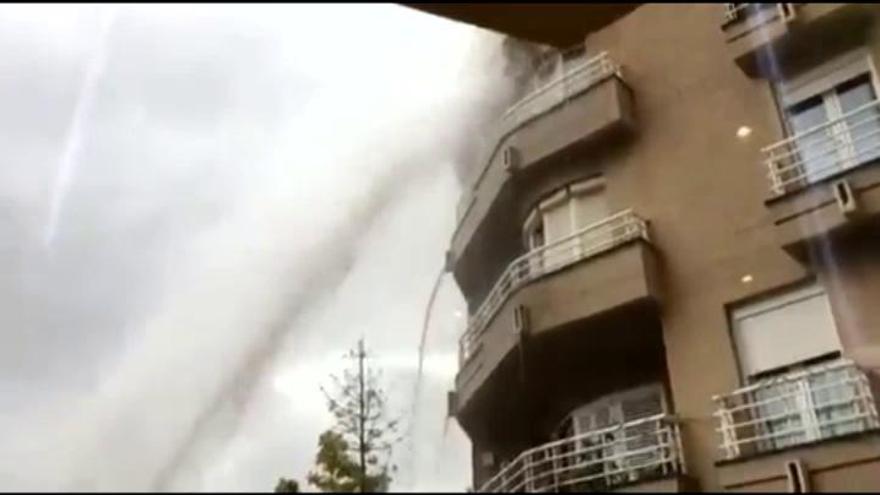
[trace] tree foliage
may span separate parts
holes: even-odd
[[[279,493],[299,493],[299,486],[297,481],[293,479],[289,479],[282,477],[278,481],[275,487],[274,492]]]
[[[341,434],[331,429],[324,432],[319,439],[319,449],[316,459],[316,468],[308,474],[308,482],[323,492],[358,492],[361,488],[361,470],[358,463],[351,454],[351,448]],[[383,491],[387,488],[383,478],[376,476],[369,476],[364,482],[364,492],[370,492]]]
[[[343,371],[342,376],[331,375],[332,384],[329,389],[322,387],[329,409],[335,420],[335,426],[321,435],[315,468],[308,476],[309,483],[323,491],[350,492],[386,492],[390,483],[391,473],[397,469],[390,461],[392,446],[400,440],[398,433],[398,420],[388,418],[385,395],[379,384],[380,374],[370,365],[362,340],[357,347],[345,354],[352,364]]]

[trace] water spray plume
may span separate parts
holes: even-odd
[[[416,407],[418,403],[418,399],[423,371],[423,367],[426,343],[431,313],[436,298],[445,274],[445,269],[440,271],[436,278],[427,303],[423,321],[419,347],[418,352],[418,362],[416,382],[414,397],[413,412],[415,413]]]
[[[400,73],[382,74],[364,102],[364,80],[354,86],[328,86],[314,105],[315,115],[304,114],[302,129],[317,129],[315,136],[296,127],[300,139],[294,156],[316,170],[341,170],[292,184],[256,180],[248,191],[210,228],[194,233],[157,276],[157,297],[145,320],[133,320],[124,350],[115,356],[93,391],[58,421],[53,453],[75,446],[78,455],[38,461],[44,466],[59,462],[52,482],[64,489],[99,491],[117,489],[173,490],[205,483],[207,468],[220,457],[238,432],[262,381],[305,318],[327,308],[355,265],[363,243],[393,202],[417,181],[435,179],[451,171],[444,168],[475,135],[465,128],[503,93],[505,78],[486,69],[482,61],[473,61],[472,70],[457,80],[435,83],[446,87],[425,86],[443,78],[410,76],[413,71],[403,62]],[[60,249],[59,230],[71,185],[84,164],[79,162],[92,126],[91,117],[107,62],[108,40],[117,17],[116,8],[105,10],[93,51],[85,71],[51,190],[49,214],[44,233],[45,250]],[[430,315],[444,278],[442,271],[434,282],[422,324],[415,397],[418,402],[428,341]],[[410,101],[386,89],[385,79],[397,76],[415,90]],[[474,51],[498,54],[497,35],[478,40]],[[296,191],[318,192],[301,202]]]
[[[72,179],[76,172],[80,152],[89,115],[97,95],[98,84],[106,67],[109,36],[118,16],[118,6],[110,5],[103,11],[99,21],[98,34],[94,51],[87,64],[62,151],[57,173],[50,192],[49,214],[44,236],[44,245],[47,251],[51,253],[51,247],[57,233],[64,201],[68,193]]]
[[[269,369],[301,314],[331,296],[347,276],[357,255],[358,243],[373,227],[380,214],[388,207],[397,191],[430,170],[423,167],[408,167],[402,162],[378,177],[362,198],[362,202],[354,207],[344,226],[334,230],[334,234],[316,246],[312,262],[304,273],[297,274],[302,286],[309,287],[304,291],[293,291],[283,298],[287,303],[276,316],[275,321],[248,349],[241,364],[235,365],[213,397],[202,407],[151,482],[151,490],[165,491],[182,470],[190,467],[197,453],[204,454],[204,442],[221,443],[234,436],[259,381]]]

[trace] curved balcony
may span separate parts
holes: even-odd
[[[649,240],[647,222],[639,217],[630,210],[625,210],[521,256],[510,263],[478,309],[470,319],[468,327],[460,339],[460,362],[463,366],[473,354],[483,334],[496,314],[513,293],[531,282],[618,246],[636,239]]]
[[[629,485],[667,480],[686,474],[678,425],[673,416],[661,414],[609,427],[592,431],[541,445],[523,452],[480,487],[480,492],[523,492],[602,491]],[[650,491],[663,491],[660,485],[651,485]]]
[[[453,267],[457,267],[459,260],[472,254],[470,247],[474,237],[489,224],[505,224],[505,228],[514,229],[509,212],[517,207],[511,177],[516,174],[553,173],[553,158],[573,150],[583,150],[599,143],[611,143],[628,134],[633,122],[633,109],[631,92],[622,82],[620,69],[604,51],[593,58],[555,59],[552,75],[536,89],[520,99],[505,112],[491,131],[490,146],[483,156],[480,172],[462,196],[457,209],[458,222],[452,237],[450,256]],[[457,277],[467,277],[468,270],[463,270]],[[461,282],[465,291],[470,284]]]
[[[621,77],[621,68],[611,60],[607,52],[603,52],[595,56],[570,65],[560,64],[558,68],[553,68],[554,75],[511,105],[501,116],[496,126],[491,129],[490,147],[481,162],[484,166],[472,185],[475,192],[485,179],[494,159],[508,136],[527,123],[547,113],[608,78],[614,76]],[[459,219],[465,217],[476,195],[463,197],[459,207]],[[553,64],[558,64],[555,58],[548,61]],[[545,61],[544,68],[548,65]]]
[[[857,226],[871,224],[865,221],[880,220],[880,154],[880,101],[873,101],[832,120],[763,148],[772,197],[767,201],[776,225],[776,233],[783,247],[798,258],[806,256],[808,244],[814,240],[846,231],[854,232]],[[872,230],[873,226],[862,230]]]
[[[642,359],[639,370],[619,370],[619,377],[635,380],[653,378],[662,367],[662,333],[658,313],[660,289],[656,254],[649,240],[648,222],[631,211],[626,210],[516,258],[496,281],[489,294],[470,317],[469,324],[459,343],[460,366],[455,383],[454,415],[472,438],[487,438],[502,435],[502,430],[524,432],[532,414],[554,414],[550,411],[536,412],[536,408],[551,407],[551,401],[568,400],[568,394],[595,393],[613,386],[616,377],[602,378],[601,373],[615,373],[622,353]],[[558,387],[576,378],[581,387]],[[651,368],[651,376],[635,375]]]
[[[509,108],[502,115],[497,131],[497,143],[517,128],[547,112],[605,79],[614,75],[621,77],[621,68],[611,60],[607,52],[601,52],[597,56],[574,63],[569,67],[554,60],[549,61],[560,68],[555,72],[561,72],[533,91],[524,96]]]

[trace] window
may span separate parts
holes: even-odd
[[[755,379],[786,369],[790,366],[841,350],[841,346],[826,293],[821,286],[813,284],[734,309],[732,313],[734,341],[737,349],[742,375],[747,379]]]
[[[833,369],[820,373],[803,373],[817,363],[840,356],[841,345],[825,291],[818,284],[793,290],[737,309],[732,312],[733,334],[744,379],[748,382],[763,385],[755,387],[746,400],[761,441],[754,446],[759,450],[774,450],[805,442],[860,430],[861,424],[839,420],[855,416],[855,389],[845,368]]]
[[[594,178],[572,184],[556,192],[542,201],[527,217],[523,231],[525,249],[529,251],[543,249],[543,254],[532,263],[532,269],[549,270],[565,265],[587,254],[592,249],[606,244],[612,240],[612,232],[602,233],[584,231],[589,227],[607,218],[609,214],[604,192],[604,181],[600,178]],[[583,233],[578,236],[574,236],[579,232]]]
[[[661,414],[667,409],[661,384],[652,384],[612,394],[579,407],[563,420],[554,436],[559,440],[579,436],[578,442],[561,444],[553,457],[562,460],[556,470],[563,473],[558,483],[572,490],[598,490],[643,478],[663,468],[660,449],[654,448],[662,441],[656,423],[648,422],[621,428],[612,427]]]
[[[878,106],[875,80],[869,56],[860,50],[846,55],[779,86],[779,91],[782,96],[785,122],[793,139],[785,167],[788,173],[802,182],[813,183],[836,173],[880,158],[880,106]]]

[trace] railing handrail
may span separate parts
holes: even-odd
[[[761,400],[761,404],[756,404],[748,402],[734,406],[725,407],[725,412],[734,412],[757,408],[763,405],[778,402],[783,402],[793,397],[797,397],[802,394],[799,390],[793,392],[781,393],[777,394],[772,397]],[[838,383],[841,384],[858,384],[864,381],[859,378],[848,378]],[[812,391],[831,389],[835,388],[838,384],[828,385],[812,387]],[[830,406],[827,404],[820,404],[815,406],[816,409],[824,408]],[[718,410],[712,414],[718,416],[722,414]],[[726,398],[731,398],[735,395],[730,395]],[[781,381],[778,385],[785,383]],[[798,383],[796,382],[789,382],[792,384]],[[743,395],[739,393],[737,396]],[[806,377],[802,377],[801,380]]]
[[[823,146],[817,146],[815,143],[807,145],[795,147],[791,147],[789,151],[782,153],[772,155],[772,158],[765,159],[769,168],[768,175],[773,176],[795,171],[803,167],[804,162],[812,160],[817,161],[831,159],[835,157],[839,152],[843,143],[833,141],[819,143]],[[845,144],[850,145],[860,144],[880,134],[880,130],[876,129],[867,134],[862,134],[856,137],[850,137],[850,141]],[[848,130],[856,129],[865,124],[874,121],[879,121],[875,116],[852,124],[846,124]],[[806,160],[802,158],[792,158],[793,156],[808,150],[815,154],[811,156]],[[790,163],[785,165],[780,160],[788,159]]]
[[[593,231],[597,231],[606,225],[614,223],[618,219],[633,215],[633,209],[626,209],[574,231],[571,233],[561,238],[534,249],[516,258],[511,264],[517,264],[537,256],[551,249],[558,247],[567,242],[582,236]]]
[[[619,224],[623,227],[636,226],[638,230],[638,236],[647,239],[647,234],[645,221],[637,216],[632,209],[626,209],[577,230],[561,238],[527,252],[511,261],[498,278],[475,312],[471,316],[468,326],[460,340],[460,352],[467,350],[469,339],[473,339],[482,334],[491,318],[510,294],[519,288],[516,276],[524,264],[529,266],[535,259],[540,259],[550,250],[557,249],[565,244],[588,235],[599,232],[609,226],[613,226],[622,219],[630,219]],[[561,263],[549,267],[545,273],[549,273],[581,259],[575,256]],[[606,247],[600,244],[592,245],[581,246],[585,253],[584,257],[589,256],[590,250]],[[612,239],[607,248],[613,247],[616,242],[624,242],[625,240]],[[519,281],[521,285],[532,279]]]
[[[758,450],[781,448],[773,442],[779,439],[795,436],[794,443],[802,443],[841,434],[828,429],[838,425],[853,424],[856,429],[846,431],[867,431],[880,428],[880,421],[871,385],[865,372],[851,360],[843,358],[833,362],[813,365],[805,369],[765,379],[723,395],[715,395],[711,397],[718,407],[712,414],[720,421],[716,431],[721,434],[721,448],[728,459],[740,456],[742,444],[754,444]],[[755,392],[764,389],[770,391],[779,386],[793,386],[778,393],[769,394],[765,397],[755,396]],[[834,390],[845,391],[844,396],[829,394],[820,402],[814,394]],[[778,429],[778,423],[790,417],[802,418],[795,427],[786,422],[784,429]],[[809,380],[829,373],[843,373],[838,377],[825,381],[814,382]],[[826,415],[822,412],[834,410],[841,414]]]
[[[808,183],[877,158],[880,147],[875,143],[880,141],[880,132],[871,123],[880,124],[876,111],[880,106],[880,99],[874,99],[839,116],[761,148],[763,159],[771,185],[771,190],[778,196],[795,188],[804,186],[804,180]]]
[[[859,369],[851,359],[843,358],[832,362],[816,364],[808,368],[794,371],[780,375],[765,378],[745,386],[738,388],[731,392],[724,394],[717,394],[712,397],[714,401],[721,400],[754,391],[755,390],[772,386],[787,382],[797,382],[808,376],[815,375],[843,368],[852,368]]]
[[[531,101],[563,84],[575,76],[596,67],[600,68],[607,67],[616,68],[610,60],[607,51],[602,51],[597,55],[582,61],[575,66],[566,70],[555,78],[545,83],[523,96],[510,106],[502,115],[502,120],[504,120]],[[554,65],[561,62],[554,60]]]
[[[534,451],[521,453],[494,477],[484,484],[488,485],[500,479],[521,476],[527,469],[533,469],[542,465],[584,456],[594,452],[607,451],[609,444],[598,444],[583,448],[574,448],[566,453],[552,455],[542,451],[549,451],[556,447],[545,444],[538,447]],[[602,455],[602,463],[609,463],[621,459],[643,455],[664,447],[678,448],[672,440],[661,441],[657,440],[650,445],[630,449],[610,455]],[[663,425],[647,434],[644,433],[614,440],[613,444],[625,444],[649,436],[662,435],[671,426]],[[546,476],[560,473],[580,467],[577,465],[554,469],[552,472],[538,474],[532,478],[539,478]],[[584,438],[564,439],[566,443],[576,443]],[[535,460],[533,456],[544,453],[546,457]],[[597,432],[590,435],[594,437],[603,435]],[[637,426],[637,425],[622,427],[625,429]]]
[[[802,412],[794,411],[766,417],[762,417],[752,420],[739,422],[734,425],[729,425],[715,428],[715,431],[721,433],[739,428],[751,426],[763,423],[767,423],[798,415]],[[828,404],[823,405],[822,407],[815,407],[816,410],[839,406],[853,403],[851,399],[844,399]],[[733,441],[732,443],[744,443],[749,442],[751,438],[764,438],[767,436],[757,436]],[[850,421],[854,418],[860,418],[865,416],[869,413],[861,413],[848,418],[844,416],[843,421]],[[791,431],[803,431],[802,427],[799,426]],[[858,398],[862,398],[860,395]]]
[[[842,122],[856,114],[875,106],[880,106],[880,99],[875,99],[870,102],[849,111],[834,119],[822,123],[800,132],[761,148],[761,152],[766,154],[770,153],[776,149],[796,142],[809,135],[817,133]]]
[[[732,446],[739,446],[745,444],[755,443],[778,438],[782,438],[798,434],[802,435],[805,431],[804,427],[795,427],[782,430],[774,431],[772,433],[741,438],[736,438],[728,442]],[[875,418],[874,414],[867,412],[857,414],[833,419],[822,423],[823,427],[833,426],[841,424],[851,423],[857,421]]]
[[[623,422],[604,428],[593,430],[546,443],[524,450],[488,480],[482,484],[481,491],[486,491],[489,487],[501,484],[500,488],[504,488],[503,482],[507,478],[514,478],[525,475],[526,470],[538,464],[544,463],[549,459],[541,459],[536,462],[531,462],[531,457],[537,454],[549,452],[558,447],[570,444],[576,445],[583,440],[596,437],[602,437],[610,433],[638,427],[645,424],[658,424],[657,428],[648,433],[630,437],[614,440],[613,444],[626,444],[634,439],[652,435],[659,435],[677,424],[677,417],[668,413],[661,413],[627,422]],[[658,447],[671,448],[674,453],[670,460],[682,464],[681,455],[677,441],[671,438],[667,441],[659,442],[655,445],[635,448],[602,459],[601,463],[628,457],[634,457],[655,451]],[[562,455],[570,457],[583,454],[585,449],[577,449]],[[528,483],[524,480],[515,485],[516,489]],[[608,445],[597,445],[593,450],[608,448]],[[560,456],[553,456],[548,460],[558,461]],[[553,473],[542,473],[537,476],[546,476]],[[674,430],[669,430],[672,435],[678,435]],[[553,470],[557,475],[560,470]]]

